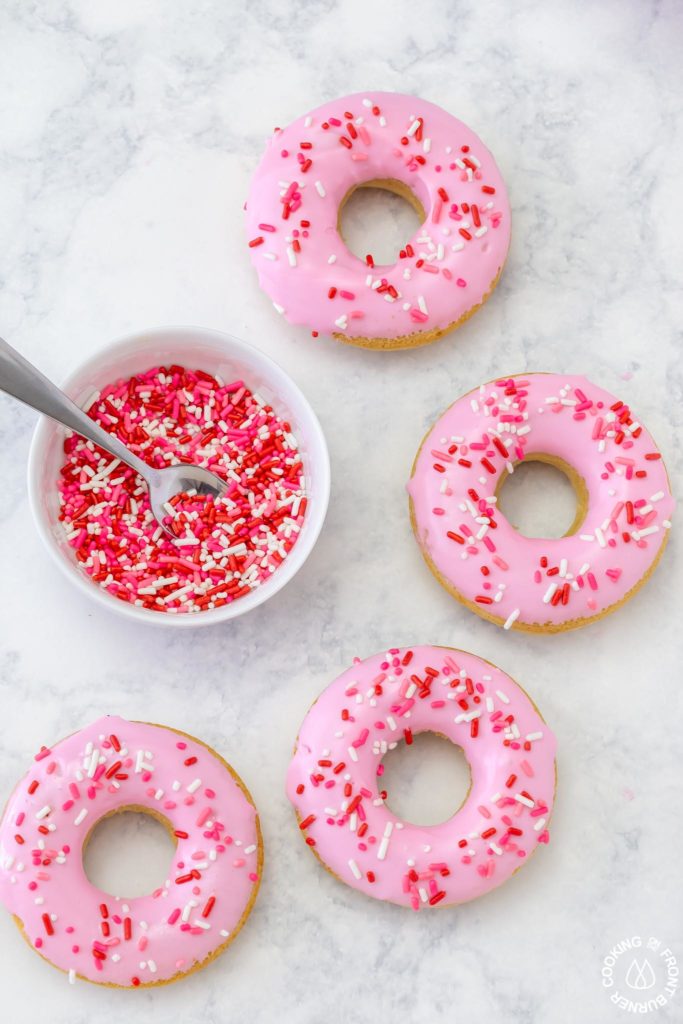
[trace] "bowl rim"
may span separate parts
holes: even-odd
[[[150,345],[157,341],[190,336],[215,348],[229,347],[231,355],[247,354],[261,364],[268,375],[286,385],[299,399],[318,447],[315,470],[317,485],[320,491],[306,537],[299,540],[291,553],[266,584],[257,588],[244,599],[249,604],[243,605],[241,599],[216,609],[193,614],[161,614],[117,599],[95,584],[73,563],[60,553],[47,516],[42,505],[39,477],[54,421],[41,413],[32,435],[27,465],[28,500],[32,517],[39,535],[52,560],[66,577],[84,594],[101,606],[125,618],[163,628],[183,629],[214,625],[237,618],[261,606],[287,585],[304,565],[317,543],[328,512],[331,483],[331,471],[328,446],[320,421],[304,392],[282,366],[259,348],[227,332],[193,325],[169,325],[132,332],[102,346],[74,366],[59,384],[68,394],[74,381],[81,375],[121,349],[136,344]],[[299,558],[290,557],[299,552]]]

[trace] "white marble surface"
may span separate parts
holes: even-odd
[[[628,606],[594,627],[555,638],[505,634],[456,605],[428,574],[410,534],[403,488],[417,443],[433,418],[453,397],[496,374],[529,369],[588,373],[629,400],[658,439],[680,490],[683,369],[681,362],[681,8],[673,0],[549,3],[319,2],[133,0],[4,0],[0,8],[0,319],[1,333],[58,379],[86,354],[120,334],[165,323],[195,323],[231,331],[265,348],[291,372],[317,408],[329,438],[333,472],[332,506],[321,541],[299,577],[271,602],[237,623],[182,635],[133,626],[81,599],[49,563],[30,520],[23,477],[34,415],[8,401],[0,402],[3,488],[0,492],[2,799],[26,768],[34,749],[106,711],[179,725],[213,744],[243,773],[261,809],[268,863],[258,905],[232,950],[209,969],[174,987],[132,994],[67,983],[29,950],[5,913],[0,916],[2,1018],[15,1022],[146,1021],[358,1022],[367,1020],[605,1022],[631,1019],[611,1004],[600,983],[601,958],[614,942],[634,933],[659,936],[683,959],[680,782],[681,547],[676,530],[655,579]],[[416,915],[369,901],[331,879],[304,849],[283,794],[283,775],[298,723],[315,694],[355,656],[411,641],[464,646],[500,664],[530,690],[559,736],[559,790],[551,844],[507,885],[470,906]],[[329,97],[372,87],[412,91],[449,108],[481,133],[506,174],[514,212],[513,246],[495,297],[462,331],[425,350],[386,356],[341,347],[288,327],[259,292],[243,244],[241,209],[250,175],[269,130]],[[652,1016],[680,1020],[680,1003]]]

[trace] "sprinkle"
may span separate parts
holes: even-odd
[[[353,875],[357,879],[359,879],[363,876],[355,860],[349,858],[348,863]]]
[[[504,629],[509,630],[520,614],[520,608],[515,608],[510,614],[504,624]]]
[[[377,860],[384,860],[388,849],[389,842],[393,828],[392,822],[387,822],[377,855]]]

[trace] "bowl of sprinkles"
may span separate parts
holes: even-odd
[[[43,541],[61,569],[84,592],[104,606],[141,621],[178,627],[206,625],[236,617],[258,606],[283,587],[301,567],[315,544],[326,514],[330,485],[329,459],[325,439],[315,413],[298,387],[279,366],[257,349],[233,337],[208,329],[177,327],[143,332],[113,343],[80,366],[63,385],[64,391],[96,421],[148,464],[159,468],[184,462],[206,467],[227,482],[227,491],[220,499],[189,492],[175,496],[165,507],[170,537],[153,517],[145,483],[134,471],[84,438],[47,419],[40,419],[32,441],[28,472],[30,506]]]

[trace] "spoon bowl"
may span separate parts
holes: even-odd
[[[50,419],[42,418],[35,429],[29,457],[28,486],[30,506],[39,535],[56,565],[85,599],[130,621],[176,630],[213,625],[240,617],[268,601],[298,573],[316,544],[326,515],[330,489],[329,455],[320,423],[303,393],[286,372],[262,351],[230,335],[199,327],[168,327],[135,333],[101,348],[80,364],[62,384],[63,391],[79,406],[88,409],[98,391],[115,380],[146,372],[152,367],[177,363],[228,379],[243,378],[280,417],[290,423],[302,458],[308,507],[298,540],[277,571],[250,593],[229,604],[197,614],[168,615],[118,600],[91,580],[78,563],[60,518],[60,498],[57,484],[64,459],[64,429]],[[172,470],[208,473],[200,468],[182,464],[158,471],[164,474]],[[49,606],[52,610],[59,598],[49,593],[53,583],[45,577]],[[155,472],[146,463],[145,472]]]
[[[172,498],[180,494],[195,494],[215,498],[219,498],[227,492],[227,484],[207,468],[184,463],[159,469],[150,468],[145,477],[148,488],[151,508],[158,523],[171,538],[175,540],[175,535],[166,523],[170,512],[168,505]]]

